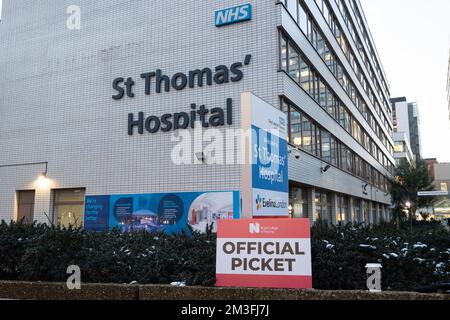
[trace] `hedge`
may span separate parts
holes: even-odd
[[[82,281],[86,283],[126,283],[137,282],[141,284],[169,284],[173,282],[183,282],[187,285],[214,286],[215,280],[215,254],[216,236],[207,229],[206,233],[191,232],[191,234],[170,235],[162,233],[152,234],[143,231],[131,233],[121,233],[116,230],[104,233],[94,233],[72,228],[67,229],[41,224],[6,223],[2,222],[0,226],[0,280],[64,282],[67,278],[66,270],[69,265],[79,265],[82,271]],[[375,227],[366,227],[358,225],[329,226],[318,222],[312,229],[313,287],[317,289],[330,290],[366,290],[365,264],[370,263],[382,263],[383,290],[415,290],[420,287],[441,282],[450,282],[450,232],[436,224],[416,225],[412,234],[406,228],[398,230],[394,225],[386,224]]]

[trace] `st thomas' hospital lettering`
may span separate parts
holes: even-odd
[[[224,126],[225,124],[232,125],[232,117],[233,107],[232,98],[227,98],[225,109],[221,108],[208,109],[203,105],[191,104],[189,112],[180,112],[172,114],[165,114],[161,116],[145,116],[144,112],[140,112],[136,115],[132,113],[128,114],[128,134],[133,135],[136,127],[139,134],[144,134],[144,129],[150,133],[155,133],[159,131],[165,132],[182,129],[195,128],[195,124],[198,120],[204,128]],[[188,87],[191,88],[224,84],[231,82],[238,82],[243,79],[244,74],[241,68],[250,64],[252,56],[246,54],[244,62],[235,62],[229,67],[225,65],[220,65],[215,67],[214,71],[210,68],[206,68],[190,71],[186,74],[181,72],[175,74],[171,77],[163,74],[162,70],[158,69],[154,72],[141,73],[140,77],[144,82],[144,89],[145,95],[150,95],[154,93],[159,94],[163,92],[170,92],[172,88],[177,91],[181,91]],[[136,83],[132,77],[125,79],[120,77],[113,80],[112,87],[117,93],[111,97],[115,100],[120,100],[126,96],[132,98],[135,96],[134,87]]]

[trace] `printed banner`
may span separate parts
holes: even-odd
[[[228,221],[224,220],[218,222],[217,259],[216,264],[216,285],[226,287],[254,287],[277,288],[301,288],[308,289],[312,288],[311,246],[310,235],[310,223],[308,219],[241,219],[243,220]]]
[[[145,230],[149,232],[155,232],[162,231],[172,233],[178,233],[183,230],[189,232],[188,225],[197,231],[204,232],[208,226],[212,225],[215,233],[217,229],[216,221],[223,219],[240,219],[240,194],[237,190],[231,192],[202,192],[180,193],[144,194],[118,195],[86,196],[85,203],[85,210],[84,229],[91,231],[106,231],[117,227],[123,232],[129,232],[137,230]]]

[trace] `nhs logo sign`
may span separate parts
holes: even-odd
[[[249,3],[243,5],[222,9],[215,11],[215,23],[216,27],[219,27],[232,24],[252,20],[252,5]]]

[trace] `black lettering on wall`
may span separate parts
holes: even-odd
[[[172,118],[172,114],[164,114],[161,118],[161,124],[162,122],[161,131],[163,132],[167,132],[172,130],[173,126],[172,121],[171,123],[170,118]]]
[[[156,76],[156,74],[155,72],[152,72],[148,73],[142,73],[141,76],[145,81],[145,93],[146,95],[150,95],[151,93],[151,79]]]
[[[252,56],[249,54],[245,56],[244,62],[237,62],[232,64],[229,68],[225,65],[219,65],[214,68],[214,72],[208,67],[191,71],[188,74],[180,72],[176,73],[171,77],[164,74],[160,68],[153,72],[141,73],[140,76],[144,81],[145,95],[150,95],[152,92],[152,84],[156,93],[169,92],[172,88],[178,91],[183,90],[189,85],[189,88],[202,87],[205,85],[211,86],[214,82],[219,85],[231,82],[237,82],[243,80],[244,74],[241,67],[250,64]],[[123,98],[125,94],[132,99],[135,95],[133,89],[135,83],[132,77],[125,79],[120,77],[115,79],[112,84],[113,88],[117,93],[111,97],[115,100],[119,100]]]
[[[158,117],[154,116],[149,116],[145,121],[145,126],[146,130],[150,133],[156,133],[160,128],[160,121]]]
[[[197,78],[197,86],[199,87],[203,87],[204,76],[205,77],[206,75],[206,82],[208,86],[212,85],[212,70],[209,68],[205,68],[202,70],[198,70],[190,71],[189,74],[189,86],[190,88],[194,88],[196,83],[195,81]]]
[[[135,83],[133,79],[130,76],[124,84],[126,87],[126,93],[128,97],[132,98],[134,97],[134,93],[133,93],[132,89]]]
[[[174,116],[174,130],[183,129],[187,129],[189,125],[189,117],[187,113],[183,112],[179,113],[175,113]],[[182,122],[180,125],[180,120],[182,120]]]
[[[229,70],[227,66],[221,65],[215,68],[216,74],[215,72],[214,78],[214,82],[217,84],[221,84],[230,82],[229,81]]]
[[[195,128],[196,116],[197,112],[196,114],[196,104],[191,104],[191,110],[192,108],[191,115],[191,128],[193,129]]]
[[[188,81],[187,76],[183,73],[177,73],[172,77],[172,81],[171,81],[173,89],[180,91],[178,90],[183,90],[186,86]]]
[[[162,72],[159,68],[156,72],[156,91],[157,93],[161,93],[161,84],[164,83],[165,92],[169,92],[170,90],[170,80],[168,76],[162,74]]]
[[[198,109],[196,104],[194,103],[190,105],[190,111],[171,114],[167,113],[160,117],[152,115],[152,116],[146,118],[143,112],[139,112],[136,120],[134,113],[130,113],[128,116],[128,134],[133,135],[135,131],[134,128],[137,127],[138,134],[143,134],[144,129],[150,133],[155,133],[159,131],[166,132],[173,130],[186,129],[190,128],[194,129],[198,118],[200,125],[205,128],[212,127],[217,127],[226,125],[232,125],[233,118],[232,99],[230,98],[226,100],[226,108],[221,108],[217,107],[210,110],[203,105],[201,105]]]
[[[139,112],[138,116],[138,120],[134,120],[134,114],[130,113],[128,116],[128,135],[132,136],[134,131],[133,128],[137,126],[138,128],[138,133],[142,135],[144,132],[144,114],[143,112]]]
[[[209,112],[209,110],[205,108],[205,105],[201,105],[199,110],[198,111],[199,117],[200,115],[200,120],[202,124],[202,127],[205,128],[209,127],[209,123],[206,120],[206,116]]]
[[[232,82],[237,82],[241,80],[242,80],[243,76],[243,72],[239,69],[241,68],[243,64],[239,62],[237,63],[232,64],[230,69],[231,71],[234,75],[231,79]]]
[[[117,91],[117,94],[112,96],[113,99],[115,100],[119,100],[123,98],[125,92],[124,88],[123,88],[119,85],[124,82],[124,78],[116,78],[113,82],[112,87],[113,85],[113,89]]]
[[[233,103],[232,105],[232,100],[233,99],[229,98],[227,100],[227,125],[231,125],[233,124],[232,117],[232,109]]]
[[[212,127],[224,126],[225,124],[225,119],[224,110],[221,108],[213,108],[211,111],[211,116],[209,119],[209,125]]]

